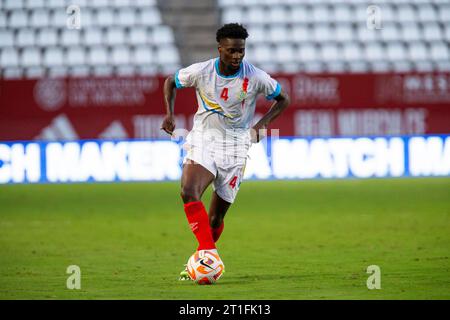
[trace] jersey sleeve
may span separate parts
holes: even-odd
[[[281,92],[281,85],[267,73],[261,70],[260,69],[257,76],[258,80],[258,84],[259,92],[260,93],[264,94],[267,100],[270,100],[276,98]]]
[[[182,69],[181,69],[176,72],[174,77],[177,90],[178,89],[191,87],[195,87],[197,85],[197,81],[199,73],[199,69],[198,64],[194,64]]]

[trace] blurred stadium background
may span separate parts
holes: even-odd
[[[357,215],[362,212],[384,220],[376,231],[385,230],[384,240],[395,243],[387,250],[383,241],[371,256],[374,260],[403,252],[406,260],[390,270],[395,275],[407,270],[420,270],[419,276],[435,275],[434,281],[411,285],[410,296],[400,289],[375,298],[449,298],[448,273],[449,232],[450,118],[450,1],[444,0],[231,0],[0,0],[0,184],[30,183],[150,181],[179,181],[181,154],[178,141],[170,141],[160,128],[164,113],[162,88],[165,77],[190,64],[217,56],[215,32],[223,23],[239,22],[249,29],[246,58],[276,78],[291,97],[293,103],[271,128],[280,130],[280,139],[266,148],[269,142],[253,146],[246,175],[248,179],[296,179],[326,178],[445,177],[440,179],[328,181],[319,186],[316,181],[293,182],[269,181],[261,190],[251,182],[252,189],[283,199],[281,210],[295,227],[299,216],[310,221],[292,232],[300,236],[307,227],[329,235],[326,223],[339,223],[340,216],[362,224],[347,225],[348,246],[355,238],[378,242],[368,225],[376,221]],[[1,186],[0,194],[2,258],[1,293],[3,298],[70,297],[70,293],[59,293],[56,283],[43,291],[34,285],[47,282],[47,272],[60,272],[58,268],[82,260],[93,269],[89,255],[75,249],[52,265],[47,256],[63,248],[46,246],[48,236],[57,242],[65,236],[56,230],[73,222],[79,214],[86,220],[69,231],[64,248],[76,245],[75,235],[91,224],[83,212],[92,214],[92,223],[108,220],[113,230],[111,250],[123,246],[116,237],[136,233],[128,263],[153,248],[141,248],[138,240],[147,241],[141,222],[157,224],[151,230],[162,237],[148,236],[158,244],[172,234],[177,257],[159,252],[159,257],[175,266],[169,271],[176,275],[193,243],[177,200],[179,186],[174,182],[168,184],[55,186],[51,185]],[[289,272],[278,280],[277,274],[267,275],[266,280],[279,284],[277,288],[252,282],[252,269],[239,274],[237,267],[242,260],[230,249],[223,254],[234,270],[229,272],[230,286],[209,296],[215,298],[233,297],[233,292],[246,297],[249,292],[235,285],[248,282],[255,298],[371,298],[366,292],[354,291],[350,281],[365,283],[364,262],[353,269],[350,262],[342,269],[354,276],[336,281],[334,290],[314,290],[322,278],[319,271],[329,275],[326,258],[321,250],[309,252],[312,261],[319,256],[325,259],[321,268],[307,270],[318,276],[301,280],[307,287],[293,287]],[[120,271],[103,266],[104,278],[89,283],[98,291],[85,291],[77,297],[207,298],[181,285],[169,292],[137,290],[134,297],[129,287],[121,283],[123,291],[116,293],[107,276],[119,277]],[[194,90],[178,90],[175,110],[177,127],[190,129],[196,106]],[[236,220],[230,216],[229,235],[223,243],[241,235],[232,231],[247,216],[257,215],[250,208],[259,201],[244,185],[236,205]],[[289,199],[303,198],[304,188],[318,191],[330,207],[323,211],[341,210],[324,218],[311,213],[325,209],[319,198],[304,208],[301,203],[289,204]],[[146,279],[162,290],[170,277],[162,267],[147,259],[140,267],[159,271]],[[428,265],[408,268],[417,248],[430,248]],[[96,234],[83,235],[93,241],[82,245],[87,251],[109,239],[108,227]],[[404,238],[417,237],[414,249],[407,242],[396,242],[398,234],[389,228],[395,222]],[[39,260],[45,268],[33,275],[31,262],[41,250],[48,253]],[[268,212],[258,206],[260,223],[274,224],[269,206]],[[308,239],[297,239],[304,247],[307,240],[320,247],[328,244],[310,234]],[[268,110],[269,103],[261,99],[257,106],[256,119]],[[171,228],[187,229],[179,241]],[[306,257],[299,254],[294,262],[301,269]],[[257,256],[254,263],[266,264],[268,259]],[[148,197],[153,204],[146,204],[137,195]],[[355,197],[341,205],[349,193]],[[422,230],[407,221],[421,223]],[[403,216],[405,203],[410,217]],[[371,251],[358,243],[361,252]],[[365,238],[356,230],[366,230]],[[160,200],[171,205],[154,204]],[[290,232],[280,225],[280,232]],[[266,229],[245,224],[249,228]],[[416,189],[408,195],[407,188]],[[400,280],[395,285],[407,285]]]

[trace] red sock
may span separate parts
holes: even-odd
[[[211,228],[212,235],[214,242],[217,242],[221,235],[224,228],[224,222],[222,222],[222,223],[219,227],[215,228]]]
[[[216,248],[211,232],[208,215],[204,206],[201,201],[197,201],[184,204],[184,209],[190,226],[192,231],[196,237],[198,241],[199,245],[197,250],[214,249]]]

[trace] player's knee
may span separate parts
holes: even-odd
[[[200,201],[200,196],[199,192],[196,191],[195,188],[183,186],[181,189],[181,193],[180,194],[183,201],[185,203],[196,201]]]
[[[223,219],[220,215],[214,214],[215,215],[210,215],[209,219],[210,227],[215,228],[216,228],[220,227],[223,221]]]

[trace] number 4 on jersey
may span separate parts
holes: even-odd
[[[220,97],[222,99],[225,101],[229,100],[228,99],[228,88],[224,87],[222,91]]]
[[[230,182],[229,184],[233,190],[236,186],[237,178],[239,177],[235,176],[234,176]]]

